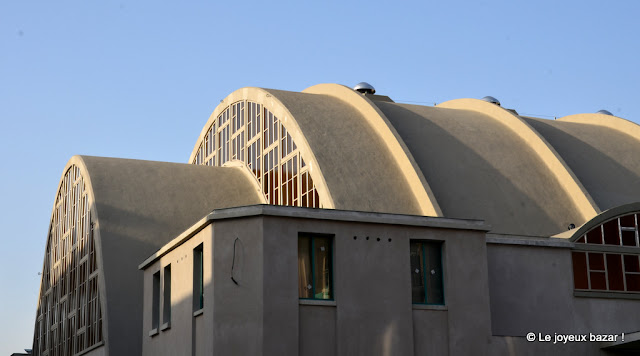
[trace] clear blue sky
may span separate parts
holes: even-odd
[[[341,2],[250,3],[237,1],[181,2],[134,1],[26,1],[8,0],[0,2],[0,150],[2,157],[0,223],[0,356],[31,347],[39,281],[50,215],[62,169],[69,158],[77,154],[186,162],[202,127],[220,100],[237,88],[252,86],[298,91],[315,84],[331,82],[350,86],[365,80],[396,101],[430,104],[457,98],[495,96],[507,107],[532,116],[551,117],[608,109],[616,115],[637,122],[640,118],[640,62],[640,1],[421,1],[417,3]]]

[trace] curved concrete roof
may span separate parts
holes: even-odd
[[[102,305],[105,342],[109,354],[140,354],[141,350],[131,349],[140,346],[140,331],[142,327],[142,315],[140,311],[143,295],[142,274],[135,272],[140,262],[214,209],[265,203],[261,196],[243,168],[229,167],[213,167],[161,162],[82,156],[73,156],[64,171],[73,165],[79,167],[89,193],[89,200],[94,221],[94,236],[96,243],[97,259],[100,272],[99,280]]]
[[[640,127],[626,120],[601,114],[580,114],[553,121],[519,116],[514,112],[481,100],[469,99],[454,100],[432,107],[396,103],[361,94],[339,84],[320,84],[298,92],[253,88],[244,88],[234,92],[219,105],[212,117],[237,100],[247,99],[261,103],[278,117],[297,143],[304,158],[314,168],[311,172],[325,208],[482,219],[492,225],[494,233],[548,236],[564,231],[570,223],[580,226],[605,209],[640,200],[640,161],[628,152],[640,152]],[[192,154],[192,160],[203,136],[202,134]],[[210,126],[211,118],[202,133]]]
[[[493,232],[529,235],[546,235],[564,230],[569,223],[583,220],[572,200],[557,180],[553,173],[528,143],[517,135],[504,124],[487,114],[471,110],[431,107],[403,104],[376,102],[396,128],[413,154],[431,187],[446,217],[483,219],[493,226]]]
[[[625,204],[640,201],[640,160],[637,156],[640,151],[639,126],[625,120],[601,114],[583,114],[571,116],[554,121],[531,118],[525,118],[529,124],[537,130],[555,149],[562,157],[593,198],[600,210],[605,210]]]

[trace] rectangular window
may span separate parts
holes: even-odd
[[[202,309],[204,305],[203,303],[204,301],[203,268],[203,245],[201,244],[194,249],[193,277],[193,310],[198,311]]]
[[[159,313],[160,291],[160,271],[153,274],[153,280],[152,303],[152,329],[157,329],[159,325]]]
[[[444,305],[443,271],[442,264],[442,243],[435,241],[410,241],[410,259],[411,271],[412,293],[412,302],[415,304],[427,304]]]
[[[309,235],[299,236],[298,245],[299,292],[299,298],[304,299],[316,299],[331,300],[334,298],[333,291],[333,255],[333,237],[329,236]]]
[[[169,265],[164,268],[164,275],[163,286],[164,290],[163,297],[163,324],[167,324],[170,323],[171,317],[171,265]]]

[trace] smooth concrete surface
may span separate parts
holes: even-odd
[[[75,156],[67,165],[78,164],[85,180],[92,204],[92,212],[95,223],[94,232],[99,270],[100,292],[106,353],[110,355],[137,355],[141,354],[142,304],[143,293],[142,275],[135,272],[138,263],[213,209],[234,206],[255,204],[261,201],[249,182],[239,168],[221,168],[159,162],[84,156]]]
[[[421,215],[434,216],[442,216],[442,212],[429,185],[410,152],[397,132],[382,112],[372,101],[379,101],[394,102],[388,98],[375,95],[365,95],[358,93],[346,86],[335,84],[320,84],[304,89],[303,93],[319,94],[339,99],[357,110],[370,127],[382,140],[387,149],[401,170],[421,210]],[[384,98],[390,100],[378,100]]]
[[[412,190],[397,162],[383,140],[367,122],[360,112],[350,105],[336,98],[324,95],[291,92],[275,90],[268,90],[286,106],[300,128],[316,158],[334,202],[335,209],[355,210],[422,215],[421,208],[412,194]]]
[[[640,301],[634,300],[574,297],[571,249],[489,243],[487,250],[487,257],[489,269],[489,287],[491,299],[492,330],[494,335],[522,337],[529,332],[556,333],[590,333],[617,334],[639,330]]]
[[[413,309],[413,327],[414,349],[414,355],[449,355],[449,338],[448,315],[447,310],[429,310]]]
[[[640,163],[635,154],[640,148],[640,141],[633,137],[614,128],[598,125],[567,121],[557,121],[527,118],[527,122],[539,132],[560,154],[593,198],[595,202],[601,210],[606,210],[617,206],[640,201]]]
[[[545,236],[563,231],[571,223],[581,224],[584,220],[569,196],[543,161],[527,144],[501,123],[487,115],[472,111],[380,102],[375,103],[384,112],[409,147],[430,185],[445,217],[482,219],[493,226],[492,232]]]
[[[316,306],[300,305],[299,312],[299,339],[298,343],[299,347],[298,355],[314,356],[336,355],[337,351],[336,340],[338,337],[336,333],[336,306]]]

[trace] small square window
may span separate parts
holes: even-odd
[[[307,235],[301,235],[298,240],[298,260],[299,282],[299,298],[304,299],[334,300],[333,287],[333,236]]]
[[[444,305],[443,271],[442,264],[442,243],[434,241],[410,241],[410,259],[411,271],[412,293],[412,302],[415,304],[427,304]]]

